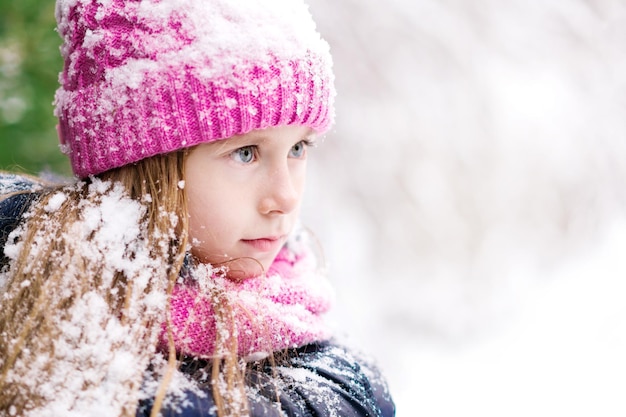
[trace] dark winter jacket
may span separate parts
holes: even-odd
[[[251,417],[266,417],[391,417],[395,415],[395,408],[384,380],[375,366],[365,359],[358,357],[348,349],[333,342],[320,342],[287,351],[277,357],[275,365],[271,365],[265,361],[250,365],[247,380],[249,384],[248,397]],[[190,376],[203,387],[201,391],[185,391],[183,400],[162,408],[161,415],[166,416],[195,417],[216,415],[211,388],[205,378],[207,363],[194,358],[183,358],[180,371]],[[18,226],[26,210],[37,197],[36,193],[16,194],[2,200],[2,193],[31,189],[32,185],[27,179],[16,177],[12,183],[6,174],[0,173],[0,248],[3,248],[11,231]],[[152,399],[140,402],[136,416],[149,417],[152,406]],[[3,250],[0,257],[0,270],[7,264]],[[6,187],[9,181],[13,187]]]
[[[9,235],[18,225],[21,221],[24,214],[28,209],[32,201],[38,197],[36,193],[29,192],[27,193],[16,194],[4,199],[4,195],[32,190],[35,184],[27,178],[16,175],[0,173],[0,271],[6,264],[7,260],[3,249]]]
[[[347,349],[330,342],[321,342],[288,351],[285,356],[274,366],[267,364],[251,368],[248,378],[250,390],[248,394],[251,417],[282,417],[390,417],[395,415],[395,409],[385,382],[379,372],[366,360],[356,357]],[[192,417],[215,416],[215,409],[210,387],[207,386],[200,395],[192,392],[186,392],[186,405],[180,406],[175,410],[167,407],[161,411],[163,416]],[[195,370],[204,368],[206,363],[196,359],[189,358],[183,361],[181,371],[188,374],[196,374]],[[136,416],[146,417],[150,415],[151,400],[141,404]],[[279,402],[275,402],[278,393]]]

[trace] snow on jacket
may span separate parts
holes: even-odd
[[[395,408],[384,380],[376,367],[361,357],[357,356],[348,349],[332,342],[321,342],[307,345],[301,348],[288,350],[285,356],[275,366],[261,365],[259,369],[252,368],[249,375],[248,398],[250,406],[250,416],[255,417],[390,417],[395,416]],[[161,411],[164,417],[190,417],[215,416],[215,406],[209,387],[198,394],[192,390],[185,392],[185,401],[176,403],[176,409],[168,408]],[[185,358],[179,371],[188,374],[193,374],[195,370],[205,368],[206,362],[193,358]],[[149,417],[152,401],[144,401],[137,410],[137,417]],[[275,401],[278,392],[279,404]]]
[[[332,340],[310,344],[294,349],[290,349],[279,355],[274,366],[262,362],[250,367],[249,384],[247,391],[251,416],[326,417],[391,417],[395,415],[395,408],[384,379],[374,363]],[[3,248],[11,231],[18,226],[31,203],[37,198],[37,185],[26,178],[10,174],[0,173],[0,248]],[[162,416],[198,417],[216,415],[212,393],[204,372],[196,372],[208,366],[206,362],[191,356],[185,356],[178,371],[184,376],[194,378],[203,389],[199,392],[195,389],[184,390],[181,399],[170,406],[166,405],[161,411]],[[140,401],[136,416],[140,417],[149,416],[152,406],[152,399]],[[3,250],[0,254],[0,269],[6,267],[7,262]],[[8,197],[3,199],[3,194],[25,191]],[[279,402],[275,401],[278,392]]]

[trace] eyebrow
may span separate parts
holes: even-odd
[[[271,135],[269,135],[263,130],[254,130],[243,134],[233,136],[228,138],[224,138],[208,144],[218,146],[218,151],[222,152],[225,150],[234,150],[246,146],[250,146],[259,145],[271,139]],[[312,139],[314,140],[317,135],[316,133],[312,128],[308,128],[307,131],[300,140]]]
[[[231,149],[235,149],[239,148],[243,146],[260,144],[270,139],[268,136],[259,134],[260,135],[249,135],[247,136],[239,135],[228,138],[221,139],[217,143],[221,143],[220,149],[230,148]]]

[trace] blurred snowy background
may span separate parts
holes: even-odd
[[[626,416],[626,79],[626,2],[622,0],[310,0],[311,10],[334,55],[338,93],[337,126],[314,154],[304,218],[322,241],[341,303],[335,317],[356,343],[375,356],[387,374],[398,408],[398,416]]]

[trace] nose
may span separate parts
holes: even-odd
[[[268,172],[267,178],[265,180],[263,186],[263,193],[259,205],[259,210],[263,215],[274,214],[288,214],[295,210],[298,206],[301,198],[303,183],[297,172],[292,172],[289,167],[289,163],[285,163]]]

